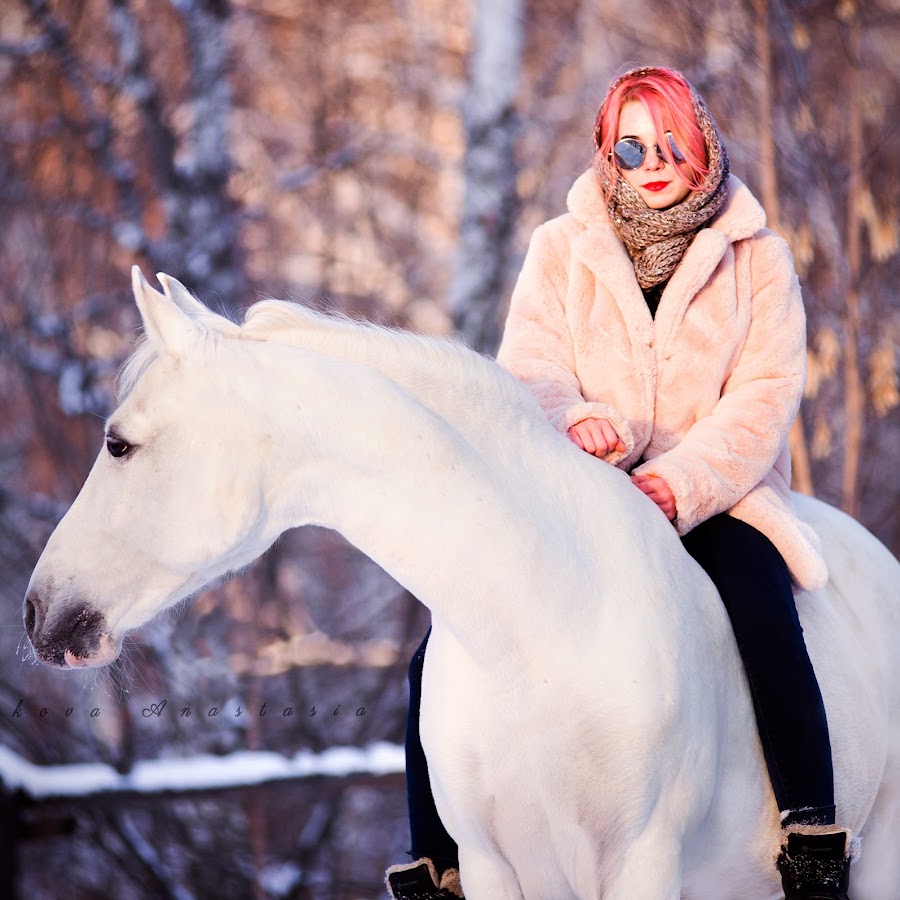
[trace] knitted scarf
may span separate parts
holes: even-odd
[[[637,192],[626,182],[613,162],[596,155],[595,169],[606,196],[608,213],[632,260],[639,285],[644,290],[667,280],[675,269],[696,234],[719,210],[726,199],[729,164],[727,153],[709,109],[692,86],[691,95],[696,118],[705,138],[710,170],[701,189],[692,192],[681,202],[665,210],[650,209]]]

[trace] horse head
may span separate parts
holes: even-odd
[[[24,627],[39,660],[60,667],[104,666],[118,657],[124,635],[219,576],[250,562],[274,539],[264,528],[266,500],[261,486],[265,454],[258,444],[266,435],[250,437],[240,426],[240,400],[249,389],[238,363],[244,342],[230,339],[240,327],[211,312],[176,281],[160,274],[165,295],[151,288],[135,266],[132,282],[146,337],[122,373],[125,399],[106,424],[104,444],[78,497],[52,535],[32,575],[24,603]]]

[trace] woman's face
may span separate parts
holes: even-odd
[[[690,186],[681,178],[676,167],[657,154],[656,147],[658,140],[653,121],[644,103],[636,99],[623,104],[620,113],[617,141],[627,137],[636,139],[647,148],[643,162],[638,168],[629,170],[618,168],[626,183],[632,186],[651,209],[666,209],[684,200],[690,192]]]

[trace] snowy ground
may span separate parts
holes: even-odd
[[[0,746],[0,778],[8,789],[21,789],[34,798],[81,796],[110,791],[133,791],[151,793],[239,787],[283,779],[317,776],[342,776],[361,773],[380,775],[404,772],[404,752],[401,746],[378,741],[366,747],[334,747],[317,754],[302,750],[292,757],[264,751],[241,751],[222,756],[202,754],[180,759],[161,759],[137,762],[130,773],[121,774],[108,765],[97,763],[62,765],[49,767],[32,764],[4,746]]]

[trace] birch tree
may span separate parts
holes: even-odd
[[[849,170],[846,235],[849,282],[846,294],[846,310],[844,318],[844,389],[845,435],[842,492],[842,506],[845,512],[855,517],[859,516],[859,468],[864,429],[864,409],[865,401],[859,363],[860,327],[860,307],[861,237],[860,202],[863,193],[862,150],[863,129],[861,87],[862,70],[860,18],[855,3],[842,3],[842,18],[846,24],[848,138],[848,164]]]
[[[758,94],[759,132],[759,174],[762,202],[767,214],[768,224],[775,232],[782,232],[774,136],[775,130],[772,107],[774,89],[770,11],[769,0],[753,0],[753,10],[755,14],[755,31],[756,53],[759,61],[760,73]],[[798,412],[788,437],[793,465],[793,486],[802,493],[813,495],[814,489],[808,447],[802,415]]]
[[[509,243],[517,212],[515,145],[517,133],[516,100],[522,57],[523,3],[519,0],[473,0],[471,26],[472,42],[469,77],[463,109],[465,148],[462,170],[463,199],[458,252],[451,292],[451,305],[455,327],[471,347],[486,352],[494,352],[499,341],[498,309],[501,302]]]
[[[217,300],[218,304],[233,312],[245,299],[246,286],[238,243],[238,209],[226,190],[231,171],[229,124],[232,108],[232,95],[229,78],[230,37],[229,32],[230,3],[226,0],[177,0],[171,5],[180,17],[185,49],[181,63],[186,68],[186,92],[172,113],[163,109],[163,97],[170,87],[159,82],[159,68],[150,66],[148,30],[136,16],[131,0],[112,0],[111,26],[115,36],[123,75],[122,87],[141,114],[150,161],[150,173],[167,218],[164,234],[154,240],[141,225],[133,189],[126,191],[130,216],[117,226],[117,237],[128,249],[146,254],[154,271],[162,269]]]

